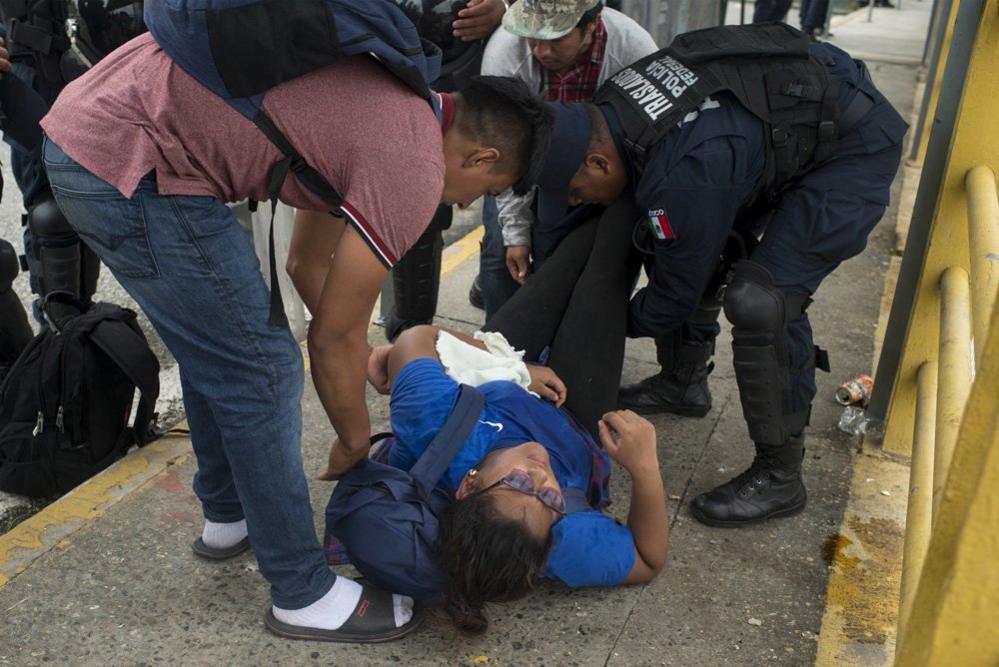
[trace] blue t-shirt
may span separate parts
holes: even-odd
[[[534,397],[513,382],[497,381],[478,386],[484,397],[484,406],[478,423],[442,478],[441,485],[454,494],[466,473],[493,451],[531,441],[539,442],[547,449],[557,481],[565,489],[588,490],[593,470],[592,452],[566,414],[544,401]],[[624,580],[633,567],[635,554],[631,530],[598,509],[570,514],[553,526],[553,544],[544,576],[559,580],[572,587],[617,585]],[[390,405],[391,423],[396,440],[388,459],[389,464],[407,470],[414,464],[446,421],[457,398],[458,384],[447,375],[439,362],[425,358],[412,361],[400,371],[393,382]]]

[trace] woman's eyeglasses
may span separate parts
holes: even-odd
[[[523,494],[535,497],[544,505],[562,518],[566,517],[564,496],[560,492],[550,487],[542,488],[539,492],[535,489],[533,480],[525,471],[514,469],[501,479],[472,495],[481,495],[502,485]]]

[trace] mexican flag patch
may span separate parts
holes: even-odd
[[[663,208],[662,209],[648,211],[648,222],[652,232],[658,240],[673,240],[675,237],[668,218]]]

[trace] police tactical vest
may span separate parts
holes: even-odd
[[[593,103],[610,105],[616,112],[623,129],[623,144],[637,169],[641,171],[650,150],[710,95],[723,91],[731,91],[748,110],[764,122],[768,134],[766,163],[762,193],[772,197],[784,186],[829,156],[837,131],[837,82],[830,78],[826,64],[808,53],[809,37],[784,23],[710,28],[679,35],[669,47],[644,58],[618,72],[597,91]]]
[[[64,2],[36,2],[30,3],[25,0],[0,0],[0,13],[6,32],[7,48],[12,62],[27,62],[35,72],[37,77],[48,89],[46,103],[50,105],[67,81],[61,66],[63,55],[70,49],[70,40],[66,35],[63,27],[68,17]]]

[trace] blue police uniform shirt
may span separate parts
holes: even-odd
[[[634,295],[630,304],[628,335],[632,337],[657,336],[677,328],[693,313],[715,268],[741,206],[752,196],[763,173],[766,158],[763,123],[728,93],[720,93],[706,99],[699,109],[691,113],[651,151],[641,176],[632,179],[637,207],[654,240],[654,267],[649,277],[649,284]],[[612,135],[619,132],[617,119],[609,108],[605,110]]]
[[[650,152],[641,175],[636,172],[623,150],[638,209],[654,240],[654,266],[647,286],[635,294],[630,305],[628,335],[632,337],[657,336],[676,329],[693,314],[719,260],[724,245],[743,208],[757,193],[766,163],[765,124],[739,103],[734,95],[724,92],[708,97],[698,110],[691,113]],[[900,141],[906,125],[873,86],[863,79],[859,65],[845,52],[825,43],[811,46],[814,55],[829,62],[830,77],[841,82],[837,104],[842,110],[861,89],[875,98],[875,106],[855,132],[837,141],[835,156],[874,152],[880,147]],[[613,136],[620,137],[622,132],[613,108],[601,106]]]
[[[467,472],[493,451],[532,441],[540,442],[547,450],[556,479],[563,489],[572,488],[586,491],[590,484],[593,465],[591,451],[565,414],[550,404],[533,396],[513,382],[495,381],[478,386],[484,397],[484,406],[479,420],[463,447],[448,467],[441,481],[442,486],[454,494]],[[635,554],[631,530],[597,509],[569,514],[552,527],[553,541],[544,577],[559,580],[572,587],[617,585],[625,579],[633,567]],[[424,357],[410,362],[399,372],[393,382],[390,404],[391,426],[396,438],[388,459],[388,464],[407,470],[413,465],[448,418],[457,397],[458,384],[447,375],[438,361]]]

